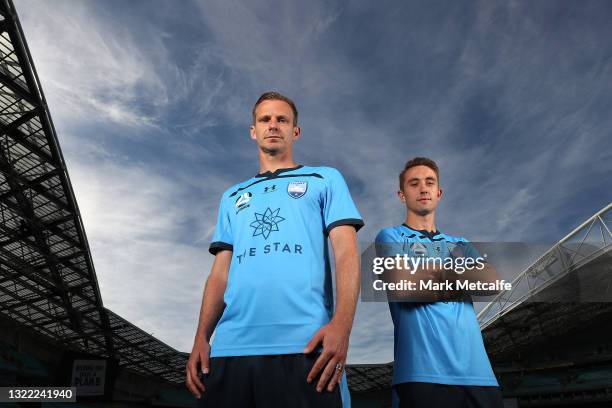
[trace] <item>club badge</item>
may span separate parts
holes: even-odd
[[[410,245],[410,247],[411,251],[417,256],[426,256],[428,255],[428,251],[424,244],[420,242],[415,242]]]
[[[300,198],[305,195],[307,191],[308,183],[307,181],[293,181],[289,183],[288,182],[287,190],[288,194],[293,198],[296,199]]]

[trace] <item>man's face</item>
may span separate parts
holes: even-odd
[[[423,165],[418,165],[407,170],[404,175],[404,180],[402,188],[398,193],[400,200],[405,203],[408,209],[420,215],[427,215],[435,210],[442,195],[442,191],[439,187],[438,181],[435,171],[428,167]]]
[[[299,138],[300,132],[300,128],[294,125],[294,117],[293,112],[288,103],[278,100],[266,100],[259,104],[256,110],[255,119],[255,124],[250,129],[251,139],[255,140],[261,150],[268,154],[275,155],[290,150],[294,141]]]

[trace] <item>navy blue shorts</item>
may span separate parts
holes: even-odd
[[[199,376],[205,389],[198,403],[198,408],[262,408],[342,408],[341,394],[337,384],[331,393],[324,388],[320,394],[316,389],[318,378],[308,384],[306,379],[319,354],[313,353],[307,355],[299,354],[228,357],[216,357],[210,359],[209,374]]]

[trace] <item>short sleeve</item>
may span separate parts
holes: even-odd
[[[469,241],[462,237],[456,244],[460,249],[462,253],[463,257],[473,259],[482,258],[485,263],[486,261],[481,255],[477,248]]]
[[[209,252],[214,255],[223,250],[233,250],[233,237],[231,227],[230,212],[228,211],[227,204],[228,200],[224,196],[221,200],[218,213],[217,221],[211,244],[209,247]]]
[[[401,252],[399,247],[401,244],[397,242],[393,235],[388,228],[380,230],[375,239],[375,245],[376,255],[380,257],[391,257]]]
[[[357,209],[353,201],[345,181],[341,174],[336,169],[332,169],[326,177],[326,183],[323,200],[323,213],[325,226],[325,230],[327,234],[334,228],[341,225],[353,225],[357,231],[364,225],[362,218]]]

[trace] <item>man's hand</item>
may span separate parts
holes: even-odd
[[[334,316],[331,321],[317,332],[307,345],[304,351],[305,354],[312,352],[322,343],[323,349],[321,354],[317,359],[307,377],[307,382],[311,383],[316,377],[320,375],[316,388],[319,393],[326,387],[330,393],[341,380],[348,351],[349,337],[353,321],[359,289],[359,258],[355,227],[351,225],[341,225],[332,229],[329,234],[334,253],[336,274],[336,308]]]
[[[321,342],[323,346],[323,351],[314,364],[307,378],[307,382],[311,383],[319,374],[323,370],[316,387],[319,393],[327,386],[327,390],[331,392],[341,379],[347,355],[349,342],[350,328],[345,328],[331,320],[331,322],[321,328],[313,337],[307,345],[304,351],[305,354],[312,353]]]
[[[201,367],[201,373],[205,374],[209,374],[209,360],[210,344],[205,340],[197,340],[197,338],[186,366],[186,384],[188,389],[196,398],[200,399],[202,394],[205,390],[204,386],[199,378],[198,371],[198,367]]]

